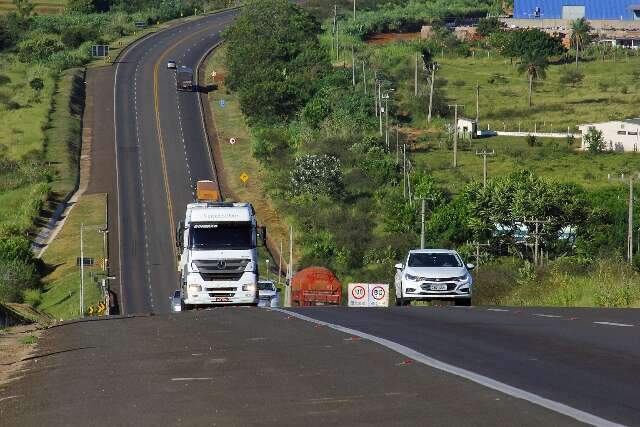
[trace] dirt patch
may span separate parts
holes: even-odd
[[[24,360],[34,353],[37,347],[37,343],[42,333],[42,327],[37,324],[22,325],[0,330],[0,392],[4,389],[8,383],[14,380],[23,367]]]
[[[420,39],[421,32],[417,32],[413,33],[378,33],[371,36],[367,39],[366,44],[379,45],[400,41],[407,41],[416,40]]]

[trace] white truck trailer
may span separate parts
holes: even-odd
[[[176,235],[176,243],[181,251],[179,263],[182,308],[187,309],[199,306],[226,305],[238,304],[247,305],[258,305],[258,261],[257,244],[265,239],[265,228],[257,226],[255,211],[250,203],[229,203],[219,201],[219,195],[212,181],[199,181],[197,188],[197,200],[187,205],[185,220],[179,223]]]

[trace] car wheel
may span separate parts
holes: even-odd
[[[471,306],[471,298],[465,298],[463,299],[455,299],[454,304],[455,302],[455,306]]]

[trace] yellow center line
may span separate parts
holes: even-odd
[[[159,66],[169,53],[179,45],[195,37],[204,32],[211,32],[212,28],[206,28],[193,33],[169,46],[154,64],[154,107],[156,118],[156,125],[162,165],[163,179],[167,201],[167,206],[171,231],[172,242],[176,241],[176,231],[173,210],[172,198],[169,183],[164,145],[160,120],[160,115],[158,89],[158,70]],[[176,247],[173,243],[171,246],[176,259],[178,256]]]

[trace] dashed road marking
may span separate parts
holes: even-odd
[[[563,317],[559,315],[545,314],[537,313],[532,315],[538,317],[551,318],[559,318]]]
[[[629,324],[620,323],[612,322],[600,321],[596,321],[592,323],[596,324],[609,326],[628,327],[632,327],[635,325]]]
[[[487,309],[487,311],[500,312],[509,312],[510,310],[505,309],[489,308],[491,309]]]
[[[186,378],[172,378],[171,381],[202,381],[213,380],[213,378],[211,377],[188,377]]]

